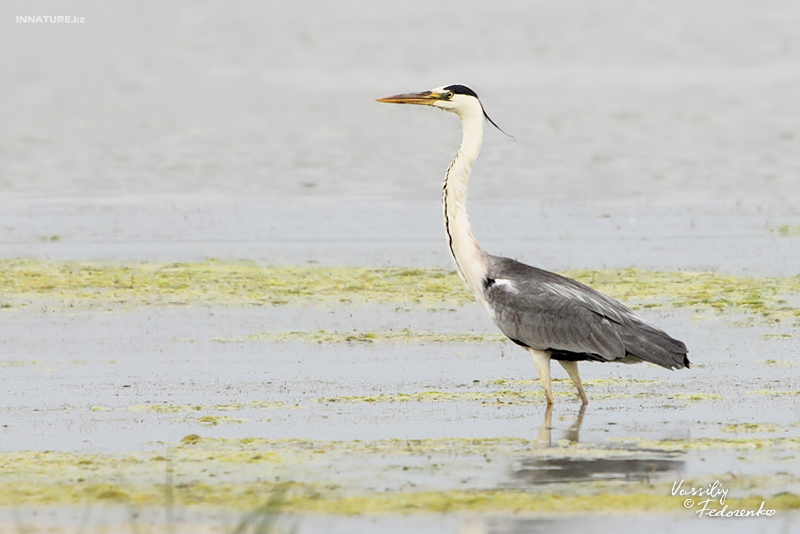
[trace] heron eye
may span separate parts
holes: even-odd
[[[454,94],[454,93],[449,91],[445,93],[443,95],[445,99],[449,100],[453,98]]]

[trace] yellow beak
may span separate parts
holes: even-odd
[[[440,95],[429,91],[423,91],[425,92],[407,93],[401,94],[380,98],[375,101],[380,102],[389,103],[408,104],[431,105],[436,101],[439,100]]]

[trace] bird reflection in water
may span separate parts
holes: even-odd
[[[545,413],[543,422],[539,430],[538,435],[536,440],[538,448],[548,448],[552,446],[552,437],[551,439],[553,405],[548,404]],[[580,431],[586,411],[588,405],[582,405],[574,422],[567,431],[565,438],[569,443],[578,443]]]
[[[602,449],[588,449],[609,452],[600,456],[583,457],[578,455],[561,455],[548,457],[539,455],[520,459],[511,470],[510,479],[506,486],[523,488],[529,486],[553,483],[584,482],[603,480],[649,481],[665,473],[682,471],[685,465],[684,453],[680,451],[668,451],[653,449]],[[539,429],[536,441],[538,450],[552,448],[552,406],[548,406],[545,411],[543,423]],[[572,444],[577,444],[586,413],[585,404],[580,409],[575,419],[566,431],[563,439]]]

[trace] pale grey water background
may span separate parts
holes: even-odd
[[[388,93],[460,82],[475,87],[493,119],[519,139],[516,143],[491,130],[475,172],[473,198],[514,200],[526,203],[567,199],[634,202],[720,200],[796,199],[800,193],[800,101],[800,7],[793,1],[678,1],[669,3],[626,1],[484,2],[402,2],[237,2],[4,2],[0,19],[2,145],[0,187],[4,195],[61,196],[196,194],[244,196],[367,197],[384,199],[437,197],[440,178],[458,143],[457,118],[427,110],[377,105],[373,100]],[[86,24],[36,25],[14,23],[14,15],[50,13],[84,15]]]
[[[488,249],[553,269],[636,266],[772,274],[797,273],[796,239],[776,239],[773,228],[800,223],[800,36],[800,8],[794,2],[625,2],[564,2],[420,2],[396,3],[250,2],[233,6],[220,2],[135,2],[3,3],[0,19],[0,84],[6,97],[0,100],[0,257],[30,257],[157,260],[246,257],[268,262],[450,265],[441,241],[438,202],[441,178],[459,141],[458,118],[432,110],[376,104],[375,97],[459,81],[474,86],[494,119],[518,138],[514,142],[489,127],[473,181],[470,199],[476,233]],[[83,15],[85,24],[15,24],[15,15],[51,13]]]
[[[449,266],[439,219],[440,181],[459,141],[457,118],[430,110],[376,104],[377,96],[459,82],[476,88],[492,118],[518,138],[515,142],[489,128],[470,191],[474,230],[487,249],[552,269],[622,267],[780,275],[800,273],[800,237],[780,237],[774,229],[800,222],[800,3],[789,1],[680,1],[422,2],[404,2],[3,2],[0,18],[0,257],[166,261],[250,258],[264,263]],[[5,370],[3,448],[118,450],[123,443],[145,448],[149,439],[175,440],[196,428],[153,416],[138,424],[88,407],[122,392],[136,400],[212,401],[229,394],[205,372],[226,369],[241,398],[260,398],[270,387],[227,366],[236,356],[256,370],[265,350],[258,346],[212,345],[205,336],[197,348],[174,337],[227,328],[232,336],[262,329],[259,313],[230,311],[214,320],[196,312],[144,311],[122,316],[37,317],[35,312],[3,316],[3,351],[7,358],[42,362]],[[753,362],[770,357],[798,358],[796,338],[767,343],[760,328],[749,332],[723,324],[711,327],[668,312],[653,319],[682,332],[712,368],[697,375],[670,374],[665,387],[688,388],[722,375],[721,389],[797,388],[796,368],[770,369]],[[376,409],[358,426],[364,411],[356,405],[328,423],[283,415],[263,432],[347,439],[409,435],[531,435],[540,422],[541,410],[512,409],[499,419],[472,406],[470,428],[448,409],[436,420],[424,407],[399,411],[416,425],[400,431],[392,424],[399,408]],[[672,411],[602,403],[589,414],[582,439],[598,440],[612,421],[620,434],[649,437],[716,436],[723,422],[764,421],[784,425],[798,422],[797,401],[761,399],[744,410],[732,393],[724,402]],[[437,380],[455,388],[459,378],[530,377],[532,369],[519,354],[501,360],[482,347],[467,348],[469,368],[455,349],[422,349],[428,361],[398,383],[381,371],[421,349],[355,350],[345,346],[332,352],[296,348],[362,373],[362,394]],[[754,531],[742,523],[664,523],[662,519],[592,519],[544,525],[556,531],[646,528],[650,531]],[[470,527],[458,518],[411,518],[335,523],[303,522],[308,531],[369,529],[455,532]],[[15,15],[82,15],[85,25],[16,25]],[[288,311],[282,318],[304,317],[303,327],[359,327],[353,319]],[[718,455],[707,469],[778,469],[771,463]],[[470,309],[442,318],[441,324],[490,331],[489,323]],[[542,525],[499,519],[477,531],[529,532]],[[280,368],[296,386],[316,375],[307,362]],[[659,374],[654,369],[588,367],[597,376]],[[218,428],[219,435],[261,433],[259,414],[246,414],[257,421],[248,428]],[[314,382],[313,394],[346,393],[341,382]],[[793,531],[787,519],[763,531]],[[156,377],[138,362],[156,362]],[[120,389],[133,379],[140,389]]]

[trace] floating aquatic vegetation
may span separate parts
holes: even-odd
[[[686,451],[701,450],[721,450],[730,449],[739,450],[772,449],[794,451],[800,450],[800,437],[758,438],[710,438],[665,440],[657,441],[639,438],[612,438],[608,441],[614,441],[641,449],[652,447],[662,450]]]
[[[239,419],[226,416],[210,415],[206,415],[196,419],[196,422],[204,426],[216,426],[222,423],[241,424],[248,421],[245,419]]]
[[[725,426],[721,429],[725,432],[736,433],[772,433],[777,432],[781,429],[777,425],[764,423],[738,423]]]
[[[723,398],[723,396],[719,394],[701,393],[673,393],[668,395],[668,398],[672,399],[685,400],[695,401],[712,400],[718,400]]]
[[[757,390],[747,391],[747,394],[752,395],[777,396],[789,396],[800,395],[800,390],[774,390],[765,389],[761,390]]]
[[[539,404],[544,396],[543,389],[532,389],[528,391],[520,391],[504,390],[484,392],[480,391],[454,392],[428,391],[409,393],[383,394],[370,396],[350,396],[324,397],[317,399],[321,403],[373,403],[396,402],[441,402],[464,401],[478,401],[495,404],[524,403],[535,403]],[[553,392],[556,397],[573,396],[566,392]]]
[[[357,396],[322,397],[316,400],[321,403],[379,403],[476,401],[485,404],[541,404],[544,394],[543,388],[538,387],[532,387],[524,389],[474,390],[453,392],[429,390],[416,392]],[[722,399],[723,395],[700,393],[663,393],[649,391],[636,393],[627,392],[593,393],[592,398],[596,401],[624,398],[650,398],[661,397],[665,399],[697,402]],[[573,389],[553,390],[553,396],[561,398],[570,398],[578,395]],[[600,381],[588,381],[583,384],[588,387],[592,386],[591,382],[602,382]],[[529,381],[519,381],[519,383],[526,383]]]
[[[632,438],[621,442],[625,447],[574,443],[547,449],[536,448],[534,441],[517,438],[470,439],[465,438],[359,441],[272,440],[259,438],[212,439],[190,434],[178,444],[161,450],[114,454],[43,451],[0,452],[0,470],[3,482],[0,486],[1,501],[12,506],[88,506],[111,503],[140,506],[163,506],[168,495],[176,506],[245,510],[256,509],[279,486],[285,490],[282,511],[336,514],[433,513],[448,511],[496,512],[519,511],[539,512],[681,510],[682,500],[670,498],[670,482],[584,481],[531,489],[483,487],[479,484],[471,488],[444,487],[440,490],[398,491],[375,492],[337,475],[343,461],[375,476],[401,472],[403,480],[412,479],[418,471],[422,479],[448,466],[455,469],[465,457],[487,459],[512,465],[521,456],[546,460],[588,461],[622,457],[634,460],[654,451],[685,451],[698,449],[763,448],[796,451],[800,446],[796,438],[649,441]],[[782,485],[793,480],[789,475],[771,477],[720,475],[726,487],[733,488],[729,506],[756,509],[765,497],[771,509],[787,510],[800,508],[800,497],[789,492],[763,496],[754,493],[754,488],[763,488],[773,481]],[[166,472],[170,472],[169,487],[165,484]]]
[[[753,362],[751,363],[762,364],[772,367],[777,367],[790,368],[799,366],[800,362],[794,360],[784,359],[777,360],[775,359],[767,359]]]
[[[263,332],[235,338],[216,338],[211,341],[223,343],[253,341],[284,342],[336,343],[373,343],[378,342],[423,343],[505,343],[508,339],[503,335],[497,334],[445,333],[416,331],[408,329],[394,331],[368,332],[339,332],[324,330],[284,332]]]
[[[251,401],[247,402],[233,402],[224,404],[212,405],[185,405],[163,404],[145,404],[120,407],[98,406],[91,406],[90,411],[120,411],[122,410],[136,412],[167,413],[198,412],[206,410],[221,411],[235,411],[247,409],[275,409],[294,408],[294,406],[287,406],[284,402],[276,401]]]
[[[171,263],[54,262],[34,260],[0,260],[0,291],[6,304],[13,307],[34,299],[46,300],[53,306],[110,306],[223,304],[252,305],[298,303],[385,302],[460,305],[474,300],[455,272],[438,269],[301,266],[264,266],[251,261],[223,261],[211,260],[195,263]],[[570,271],[565,274],[636,307],[677,306],[701,310],[744,311],[775,319],[786,317],[800,318],[800,310],[788,300],[788,296],[800,293],[800,277],[748,277],[711,273],[642,271],[637,269],[586,271]]]
[[[800,237],[800,226],[794,225],[782,225],[782,226],[770,229],[772,232],[777,234],[782,237]]]
[[[464,303],[472,298],[454,273],[439,269],[415,269],[393,268],[263,266],[251,261],[226,262],[213,260],[196,263],[140,263],[50,262],[35,260],[0,260],[0,293],[9,301],[27,298],[47,298],[75,305],[91,305],[98,302],[134,305],[161,304],[280,304],[292,302],[380,301],[439,302]]]

